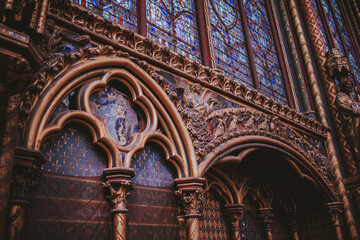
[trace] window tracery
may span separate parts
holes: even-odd
[[[236,1],[231,0],[229,1],[217,1],[209,0],[210,15],[210,19],[212,30],[212,35],[216,57],[216,62],[219,69],[223,70],[225,75],[249,86],[252,86],[252,81],[250,78],[250,72],[245,45],[245,41],[242,26],[240,20],[239,6]]]
[[[260,85],[260,91],[266,95],[279,101],[286,105],[287,103],[286,95],[279,64],[279,59],[275,47],[275,43],[271,32],[271,28],[268,15],[263,1],[248,0],[244,0],[244,4],[249,25],[252,46],[254,53],[256,68]]]
[[[136,0],[72,0],[73,2],[78,4],[109,20],[120,24],[127,28],[137,32],[137,16],[136,11],[137,7]]]
[[[168,1],[160,0],[148,0],[146,3],[147,16],[146,14],[147,22],[147,33],[148,37],[193,60],[200,61],[199,41],[197,32],[197,28],[195,16],[195,10],[194,1],[190,0],[172,0]]]

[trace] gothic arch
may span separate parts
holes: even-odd
[[[327,178],[323,177],[304,155],[289,145],[280,141],[262,136],[240,136],[226,141],[219,145],[203,158],[203,160],[199,165],[199,171],[202,176],[206,174],[208,170],[218,163],[233,162],[241,163],[250,153],[256,152],[264,149],[268,149],[279,153],[284,156],[283,160],[287,162],[300,178],[307,180],[309,182],[322,193],[323,197],[329,202],[333,202],[337,201],[337,197],[334,192]],[[237,157],[231,154],[237,152]]]
[[[47,82],[43,90],[34,103],[25,129],[23,142],[25,147],[38,150],[42,141],[50,135],[56,134],[67,123],[73,121],[84,123],[89,128],[93,135],[95,143],[105,149],[111,159],[108,165],[115,167],[121,166],[129,167],[134,153],[144,148],[148,141],[156,142],[162,147],[168,160],[176,167],[178,177],[198,176],[198,170],[195,155],[190,136],[176,107],[164,91],[152,77],[133,62],[128,59],[114,56],[109,57],[99,56],[72,64],[71,66],[57,74],[51,81]],[[120,83],[128,89],[132,102],[142,110],[146,119],[145,128],[139,133],[135,134],[132,141],[126,146],[118,146],[108,134],[104,125],[92,115],[88,100],[92,92],[104,89],[107,84],[114,81]],[[76,89],[78,90],[77,105],[77,110],[72,110],[58,116],[50,122],[51,115],[64,97]],[[156,131],[162,125],[163,133]]]

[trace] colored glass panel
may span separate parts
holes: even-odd
[[[65,175],[87,177],[102,176],[102,171],[106,166],[106,154],[99,148],[93,145],[90,131],[85,127],[79,124],[71,124],[62,129],[60,135],[52,138],[43,143],[41,147],[41,151],[48,161],[44,166],[44,170]]]
[[[137,27],[136,4],[136,0],[70,0],[82,6],[107,19],[113,22],[119,23],[125,27],[135,31],[137,31]]]
[[[323,27],[323,25],[321,21],[321,19],[319,15],[319,12],[317,7],[316,2],[315,0],[312,0],[312,3],[314,8],[316,12],[318,25],[320,26],[320,30],[324,38],[325,48],[326,46],[326,51],[330,50],[328,45],[326,36],[325,31]]]
[[[252,86],[252,81],[250,77],[250,73],[248,61],[242,27],[240,21],[240,14],[238,10],[237,2],[232,0],[226,1],[217,1],[209,0],[210,16],[210,20],[212,27],[212,34],[213,42],[216,58],[217,68],[222,69],[225,75],[238,81],[248,86]]]
[[[194,1],[192,0],[147,0],[146,6],[147,10],[147,27],[148,37],[157,42],[193,60],[200,61],[199,40],[197,32]]]
[[[262,230],[260,225],[253,213],[249,211],[245,211],[243,218],[241,222],[243,231],[242,236],[243,239],[260,240],[262,240],[263,239],[262,234]]]
[[[255,63],[259,81],[260,83],[260,91],[267,96],[287,105],[287,100],[284,85],[282,78],[282,74],[280,70],[279,61],[277,54],[273,37],[271,31],[268,15],[263,1],[251,0],[244,0],[245,8],[249,24],[251,41],[252,47],[254,51]]]
[[[344,56],[347,56],[354,72],[354,76],[360,84],[360,66],[355,54],[355,50],[352,44],[349,33],[346,27],[341,14],[337,1],[333,0],[328,1],[323,1],[323,3],[327,16],[329,20],[329,24],[332,30],[336,44],[340,51]],[[340,36],[341,34],[343,41],[343,45],[341,41]],[[337,22],[339,28],[336,27],[335,22]]]

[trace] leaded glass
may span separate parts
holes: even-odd
[[[223,70],[225,75],[249,86],[252,86],[252,81],[250,78],[250,73],[244,39],[242,27],[240,21],[239,22],[240,16],[236,1],[231,0],[225,1],[217,1],[209,0],[210,16],[210,20],[212,27],[212,35],[217,64],[217,68]]]
[[[352,45],[351,39],[341,15],[337,1],[333,0],[329,0],[332,7],[333,12],[331,12],[330,7],[327,1],[323,1],[324,7],[325,8],[333,34],[338,47],[341,53],[349,58],[350,65],[351,65],[354,72],[355,77],[360,84],[360,68],[358,60],[356,59],[355,50]],[[344,42],[343,46],[341,43],[340,34]],[[340,29],[336,28],[335,21],[338,23],[339,28]]]
[[[147,31],[148,37],[157,42],[193,60],[200,61],[199,41],[197,31],[194,1],[192,0],[147,0],[146,9],[147,7]]]
[[[107,19],[113,22],[119,23],[125,27],[137,32],[137,27],[136,4],[136,0],[70,0],[82,6]]]
[[[267,96],[287,105],[287,100],[278,58],[273,37],[271,31],[269,20],[263,1],[251,0],[244,0],[245,8],[249,24],[252,47],[254,51],[255,63],[259,81],[260,83],[260,91]]]
[[[312,0],[313,6],[316,12],[317,20],[319,27],[320,25],[320,30],[324,38],[325,48],[326,46],[326,51],[330,50],[329,49],[326,37],[325,31],[323,27],[323,25],[321,21],[321,19],[319,15],[319,13],[315,0]]]

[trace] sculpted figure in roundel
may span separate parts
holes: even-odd
[[[339,86],[340,90],[337,94],[336,98],[335,103],[339,111],[339,116],[342,122],[342,126],[344,134],[345,134],[350,146],[352,147],[353,156],[356,160],[360,161],[360,103],[355,100],[352,95],[353,91],[353,85],[352,81],[348,78],[344,78],[340,81]]]

